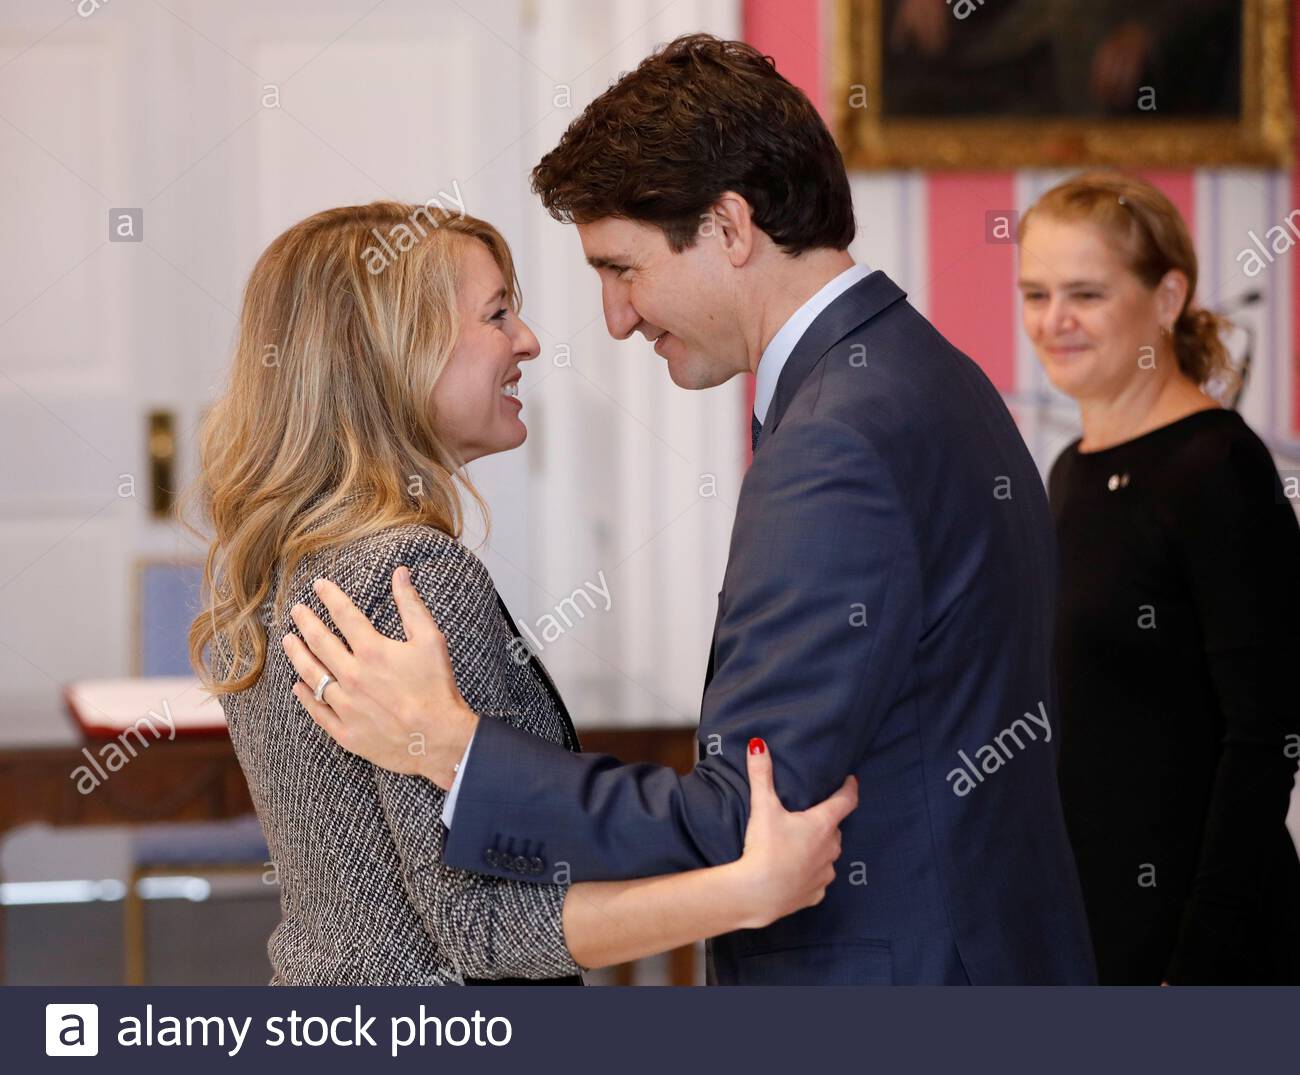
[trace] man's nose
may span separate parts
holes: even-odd
[[[606,284],[602,287],[602,305],[608,332],[611,337],[617,340],[626,340],[640,322],[640,318],[635,309],[626,297],[626,290],[616,285]]]

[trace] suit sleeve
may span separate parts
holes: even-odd
[[[375,767],[382,808],[400,855],[405,891],[432,939],[463,978],[549,978],[579,973],[579,968],[568,951],[561,921],[567,885],[537,884],[480,875],[446,866],[441,859],[446,830],[438,819],[444,792],[422,778],[400,775]]]
[[[384,816],[398,850],[406,893],[432,939],[464,978],[542,978],[576,974],[579,969],[568,950],[563,931],[562,916],[567,884],[540,884],[486,877],[448,866],[441,860],[446,830],[439,819],[445,798],[442,790],[419,777],[399,775],[376,767],[374,771]],[[482,622],[494,612],[494,591],[481,565],[463,549],[449,541],[443,551],[408,564],[414,586],[445,633],[457,683],[465,697],[489,717],[481,725],[497,724],[509,701],[497,671],[506,659],[504,650],[492,644]],[[368,614],[377,631],[395,639],[405,637],[391,592]]]
[[[919,586],[911,535],[892,478],[863,435],[834,420],[787,420],[752,466],[742,489],[715,637],[715,672],[704,696],[699,734],[701,761],[684,777],[665,767],[621,763],[611,756],[568,752],[493,722],[480,722],[443,859],[452,866],[509,876],[485,851],[528,842],[574,881],[642,877],[725,863],[740,856],[748,808],[745,753],[749,738],[761,735],[773,751],[778,792],[789,809],[804,809],[832,793],[850,771],[899,689],[918,638]]]

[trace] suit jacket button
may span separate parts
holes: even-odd
[[[520,873],[527,872],[528,868],[528,861],[523,855],[515,857],[513,861],[513,867],[515,871]]]
[[[529,860],[530,872],[537,874],[539,874],[543,871],[545,864],[543,860],[539,857],[535,856]]]
[[[489,848],[484,850],[484,860],[490,865],[495,867],[498,863],[498,853],[494,850]]]

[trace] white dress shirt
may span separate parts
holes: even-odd
[[[762,425],[765,421],[781,372],[797,344],[817,317],[847,290],[870,273],[869,267],[863,264],[854,264],[828,282],[793,313],[772,338],[760,358],[755,379],[754,415]]]
[[[462,777],[476,733],[475,731],[467,745],[455,773],[453,784],[446,796],[441,816],[443,822],[446,827],[450,829],[460,788]]]
[[[819,315],[847,290],[870,273],[869,266],[855,263],[828,282],[794,312],[773,337],[763,352],[756,371],[754,413],[760,424],[764,423],[781,373],[796,345]],[[451,827],[460,788],[473,743],[473,735],[458,765],[452,786],[446,797],[441,817],[445,826]]]

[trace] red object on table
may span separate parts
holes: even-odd
[[[64,687],[63,696],[69,712],[87,739],[113,739],[132,729],[132,735],[148,731],[156,738],[170,739],[199,736],[226,736],[228,732],[223,710],[215,698],[207,694],[196,677],[143,677],[76,681]]]

